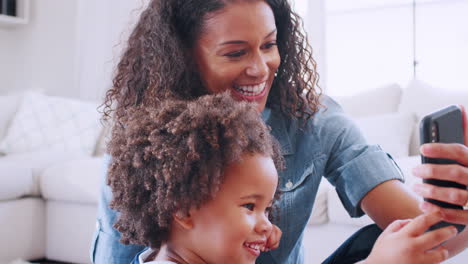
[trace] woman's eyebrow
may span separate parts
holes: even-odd
[[[235,44],[241,44],[246,43],[246,41],[240,40],[230,40],[232,41],[227,41],[220,44],[220,45]],[[275,29],[272,31],[263,38],[265,39],[269,37],[274,34],[277,30],[278,29]]]

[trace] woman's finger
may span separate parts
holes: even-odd
[[[440,210],[443,212],[444,216],[444,220],[451,223],[459,224],[464,225],[468,225],[468,212],[467,210],[447,209],[444,208]]]
[[[420,146],[420,151],[422,155],[431,158],[440,158],[453,160],[465,166],[468,166],[468,148],[466,145],[454,143],[428,143]]]
[[[455,188],[441,187],[430,184],[415,184],[412,190],[422,197],[431,199],[445,202],[457,205],[464,206],[468,201],[468,190]]]
[[[423,212],[428,212],[432,211],[439,210],[443,213],[444,217],[444,221],[445,221],[456,224],[468,225],[468,212],[467,210],[463,210],[451,209],[442,208],[431,203],[425,201],[421,203],[420,208]]]
[[[419,237],[417,237],[415,242],[417,246],[423,248],[421,249],[429,250],[437,246],[438,246],[444,242],[457,235],[457,229],[453,226],[446,226],[448,227],[441,228],[431,231],[427,232],[423,234]]]
[[[465,107],[463,105],[459,105],[462,111],[463,121],[464,136],[465,146],[468,146],[468,113],[466,111]]]
[[[464,167],[457,164],[444,165],[432,164],[422,164],[415,167],[412,171],[414,176],[424,179],[433,179],[446,180],[456,182],[464,185],[468,185],[468,167]]]
[[[440,210],[436,210],[425,214],[420,215],[415,218],[409,223],[404,227],[401,230],[408,233],[410,236],[414,236],[415,237],[420,235],[425,232],[428,228],[436,223],[440,222],[443,218],[443,214]]]

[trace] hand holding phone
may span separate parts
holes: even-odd
[[[421,144],[432,143],[455,143],[464,144],[462,111],[457,105],[450,106],[425,116],[421,122],[420,127]],[[423,179],[424,183],[430,184],[447,188],[456,188],[466,190],[466,186],[455,182],[435,179]],[[438,158],[429,158],[421,155],[423,164],[427,163],[436,164],[458,164],[456,161]],[[444,208],[463,210],[463,206],[448,203],[446,202],[425,198],[424,200]],[[434,225],[430,228],[431,230],[451,225],[455,226],[460,233],[463,230],[465,226],[463,225],[444,222],[443,221]]]

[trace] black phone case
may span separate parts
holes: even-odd
[[[421,122],[420,127],[420,137],[421,145],[427,143],[435,142],[446,143],[457,143],[464,144],[463,129],[462,122],[463,124],[461,109],[457,106],[453,105],[425,116]],[[449,187],[462,189],[466,189],[466,186],[455,182],[432,179],[424,179],[423,182],[443,187]],[[443,164],[458,164],[455,161],[447,159],[431,158],[425,157],[421,155],[422,163]],[[424,200],[445,208],[464,210],[462,206],[452,204],[436,200],[424,198]],[[431,226],[430,230],[436,229],[451,225],[455,226],[460,233],[465,227],[464,225],[449,223],[443,221]],[[433,133],[433,127],[435,124],[435,137]]]

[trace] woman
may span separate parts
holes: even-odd
[[[120,133],[125,126],[126,108],[136,105],[158,105],[161,101],[172,98],[189,100],[208,93],[216,93],[228,90],[236,99],[256,102],[266,122],[271,126],[273,136],[280,142],[286,164],[286,170],[280,172],[280,189],[283,193],[280,203],[279,227],[283,233],[279,249],[262,254],[257,263],[303,263],[302,233],[308,220],[322,175],[334,185],[347,211],[354,217],[366,213],[383,229],[395,220],[413,218],[422,213],[415,198],[408,193],[401,182],[401,173],[392,159],[377,146],[368,146],[359,131],[332,99],[321,95],[316,83],[318,79],[307,38],[301,32],[301,20],[291,9],[287,0],[233,0],[153,0],[142,14],[140,20],[129,39],[127,48],[118,66],[113,87],[106,96],[107,116],[112,114],[116,122],[112,133]],[[142,248],[134,245],[126,246],[119,243],[119,233],[112,227],[117,214],[107,207],[111,197],[109,188],[104,181],[98,218],[99,228],[92,250],[92,257],[96,263],[128,263]],[[368,255],[350,256],[358,252],[368,252],[380,231],[374,226],[363,230],[354,236],[334,255],[327,261],[334,263],[340,259],[363,259]],[[461,164],[468,165],[467,146],[434,145],[428,147],[427,154],[449,158],[455,157]],[[440,166],[432,170],[424,170],[424,177],[452,177],[462,183],[468,178],[467,168],[458,165],[449,167]],[[467,247],[466,231],[446,244],[452,255]],[[450,213],[445,214],[454,222],[468,223],[466,212]],[[434,187],[428,196],[445,201],[444,189]],[[458,191],[459,197],[468,196],[467,191]],[[402,239],[402,245],[412,247]],[[465,204],[461,197],[457,204]]]

